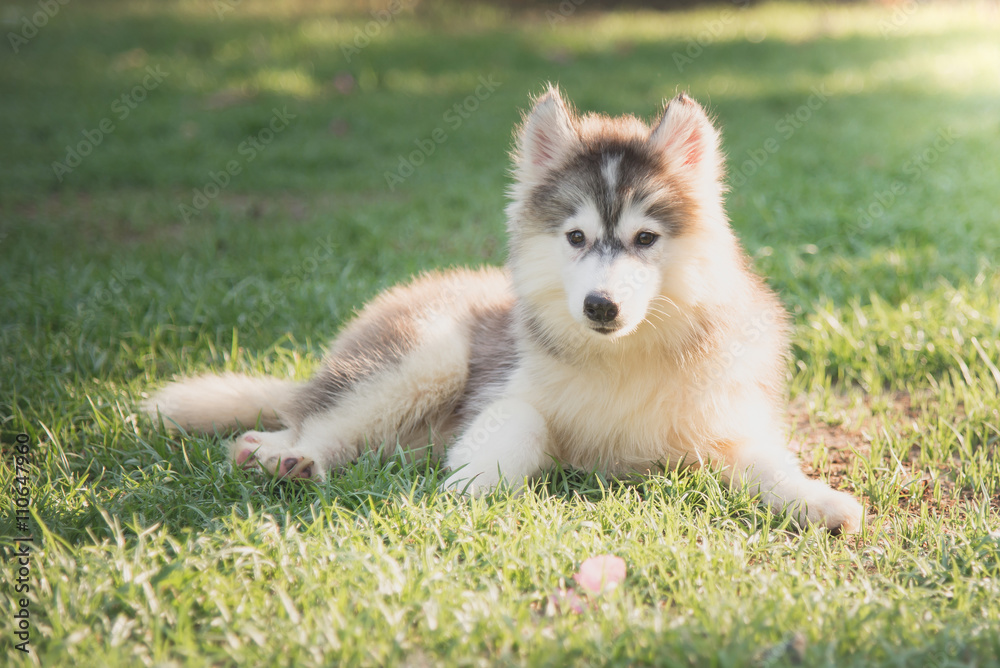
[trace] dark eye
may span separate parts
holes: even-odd
[[[579,230],[574,230],[567,233],[567,238],[572,247],[580,247],[586,242],[586,238],[583,232]]]
[[[647,247],[652,245],[658,237],[656,234],[648,231],[644,231],[637,234],[635,238],[635,244],[638,246],[643,246]]]

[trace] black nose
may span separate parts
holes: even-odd
[[[597,323],[606,324],[611,322],[617,318],[619,311],[617,304],[598,293],[591,293],[585,298],[584,305],[584,311],[586,316],[592,321]]]

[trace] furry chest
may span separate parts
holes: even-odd
[[[684,457],[685,449],[679,446],[678,425],[684,422],[684,384],[663,369],[654,371],[637,369],[619,369],[607,374],[599,371],[553,373],[533,386],[531,403],[545,418],[550,430],[552,454],[566,464],[578,468],[616,474],[649,470]]]

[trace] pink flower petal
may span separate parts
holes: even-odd
[[[559,614],[576,613],[583,613],[586,609],[587,605],[587,601],[581,597],[573,590],[559,589],[548,597],[546,612],[547,616],[554,616]]]
[[[579,570],[573,577],[579,586],[591,594],[598,595],[612,591],[623,581],[626,575],[626,565],[624,560],[614,555],[602,555],[586,559],[581,565]]]

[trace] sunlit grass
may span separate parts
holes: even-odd
[[[69,2],[19,54],[0,49],[0,112],[9,131],[0,146],[0,381],[1,489],[11,488],[10,443],[23,430],[34,444],[32,525],[40,543],[31,565],[32,644],[42,665],[310,665],[563,664],[673,665],[989,665],[1000,652],[1000,343],[1000,278],[998,17],[984,5],[723,5],[677,13],[573,11],[552,23],[544,8],[517,15],[476,5],[424,3],[395,15],[356,53],[349,48],[373,18],[367,3],[244,0],[220,15],[212,2]],[[359,305],[383,288],[429,267],[502,262],[507,153],[520,110],[551,79],[582,109],[652,116],[664,98],[684,89],[707,104],[722,126],[729,173],[728,210],[753,262],[779,292],[794,318],[791,382],[793,438],[810,473],[865,496],[871,518],[858,539],[794,532],[708,470],[667,473],[627,484],[576,471],[555,471],[523,496],[465,500],[436,492],[441,470],[432,461],[365,458],[321,486],[289,486],[231,469],[220,437],[171,436],[135,413],[141,395],[174,375],[217,369],[306,379],[319,363],[324,343]],[[547,615],[547,600],[589,555],[615,553],[629,564],[625,585],[584,614]],[[107,116],[116,126],[61,182],[51,167]],[[448,136],[405,181],[390,190],[385,177],[437,127]],[[170,74],[122,119],[110,106],[156,66]],[[296,116],[251,162],[239,146],[266,126],[276,107]],[[233,159],[242,169],[188,221],[179,210]],[[479,87],[482,76],[502,82],[455,128],[445,115]],[[11,638],[13,569],[3,568],[0,632]],[[36,5],[22,2],[3,15],[13,20]],[[4,547],[15,531],[4,514]]]

